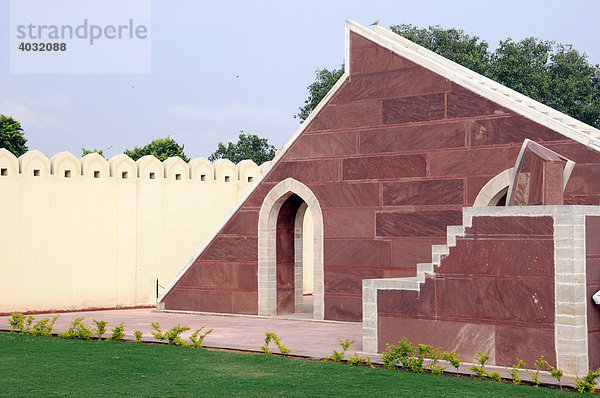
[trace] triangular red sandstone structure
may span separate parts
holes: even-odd
[[[600,204],[600,185],[594,176],[600,175],[600,153],[587,147],[598,148],[599,131],[446,60],[381,28],[372,31],[348,21],[347,26],[346,73],[273,162],[272,166],[208,244],[185,268],[160,300],[159,307],[165,309],[265,315],[294,311],[294,229],[297,217],[303,206],[311,209],[315,223],[315,318],[360,322],[362,314],[362,281],[366,279],[415,276],[417,263],[431,262],[431,245],[446,243],[447,225],[462,225],[462,208],[473,205],[483,186],[497,175],[513,167],[523,141],[530,139],[574,161],[576,165],[564,195],[565,204]]]

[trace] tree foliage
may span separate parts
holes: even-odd
[[[532,37],[517,41],[508,38],[500,42],[498,48],[492,52],[488,50],[488,43],[476,36],[471,36],[458,29],[445,29],[438,26],[420,28],[407,24],[390,26],[392,31],[428,49],[534,99],[595,127],[600,128],[600,65],[589,64],[586,54],[580,53],[570,45],[561,44]],[[297,117],[304,121],[343,73],[343,69],[331,71],[324,69],[317,72],[316,81],[308,86],[309,96]]]
[[[82,147],[82,157],[88,154],[93,153],[98,153],[100,156],[105,157],[103,153],[103,150],[99,150],[95,148],[93,149],[87,149]]]
[[[390,30],[432,51],[464,66],[478,73],[484,73],[489,67],[490,60],[488,50],[488,43],[475,36],[471,36],[458,29],[444,29],[438,26],[431,26],[427,29],[419,28],[409,24],[391,26]]]
[[[153,155],[161,161],[163,161],[171,157],[178,156],[188,163],[190,159],[184,154],[184,145],[180,145],[170,137],[154,139],[151,143],[143,147],[136,147],[132,150],[126,150],[123,152],[134,160],[137,160],[142,157],[148,155]]]
[[[552,41],[545,41],[530,37],[517,42],[508,39],[501,42],[497,50],[490,55],[491,63],[487,76],[497,81],[553,108],[595,127],[600,127],[600,65],[590,65],[585,54],[581,54],[570,45],[558,44]]]
[[[316,79],[312,84],[308,86],[309,96],[305,101],[305,105],[300,108],[300,112],[295,116],[303,122],[316,107],[344,73],[344,67],[343,65],[338,69],[332,69],[331,71],[325,68],[321,70],[317,70],[315,73]]]
[[[5,148],[16,156],[18,157],[25,153],[28,149],[26,145],[27,140],[24,136],[23,130],[19,122],[10,117],[0,114],[0,148]]]
[[[243,160],[248,159],[252,160],[258,165],[273,159],[275,155],[275,147],[269,144],[267,138],[260,138],[256,135],[250,134],[244,134],[242,130],[237,143],[230,142],[226,145],[220,142],[219,141],[217,150],[208,157],[211,162],[221,158],[228,159],[235,163],[238,163]]]

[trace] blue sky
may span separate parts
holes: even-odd
[[[378,18],[381,26],[408,23],[423,27],[434,25],[459,28],[470,34],[480,36],[494,49],[499,41],[509,37],[517,40],[530,36],[572,44],[595,64],[600,63],[597,18],[600,13],[600,0],[556,1],[552,0],[488,1],[463,0],[379,1],[278,0],[268,1],[151,1],[151,74],[38,74],[22,75],[9,73],[9,0],[0,0],[0,74],[0,113],[14,117],[23,124],[30,149],[37,149],[50,156],[65,150],[80,156],[82,147],[103,149],[109,157],[137,145],[144,145],[156,138],[170,136],[184,146],[189,157],[207,156],[215,150],[218,142],[234,141],[241,130],[265,137],[280,148],[298,127],[299,121],[293,118],[307,96],[306,88],[314,79],[314,71],[323,67],[333,68],[342,64],[344,53],[344,21],[348,18],[366,26]],[[55,0],[56,6],[61,7],[61,1]]]

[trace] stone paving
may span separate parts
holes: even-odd
[[[215,329],[203,342],[207,347],[224,348],[248,351],[260,351],[260,347],[264,344],[265,332],[274,332],[280,337],[282,342],[295,355],[319,359],[330,355],[333,349],[339,349],[338,338],[344,339],[348,338],[357,340],[349,352],[361,351],[362,347],[362,323],[323,321],[300,319],[267,318],[252,316],[178,313],[172,312],[159,312],[153,309],[124,309],[122,310],[107,310],[60,313],[54,327],[54,332],[63,332],[78,317],[83,317],[86,325],[95,327],[94,319],[108,322],[107,331],[124,321],[126,337],[134,339],[133,334],[136,330],[142,331],[144,341],[153,341],[151,322],[158,322],[163,332],[179,324],[192,327],[190,331],[182,334],[185,339],[195,330],[202,326]],[[10,330],[9,317],[0,317],[0,330]],[[34,316],[37,321],[57,314],[38,314]]]
[[[107,331],[123,322],[125,326],[126,340],[135,340],[133,333],[137,330],[143,331],[144,342],[157,342],[152,336],[153,329],[150,323],[158,322],[163,332],[179,324],[192,327],[190,331],[183,333],[182,337],[187,340],[193,331],[203,326],[215,330],[205,338],[204,345],[209,348],[259,352],[267,331],[277,333],[284,345],[291,350],[291,355],[315,359],[321,359],[330,355],[333,349],[340,350],[338,338],[344,339],[348,338],[356,340],[348,352],[351,356],[356,352],[362,355],[362,323],[312,320],[307,318],[307,314],[295,314],[290,316],[266,317],[235,315],[174,312],[163,312],[152,309],[124,309],[38,314],[34,315],[35,320],[60,315],[53,329],[54,333],[62,333],[77,317],[83,317],[86,325],[95,327],[94,319],[107,321]],[[547,372],[541,371],[539,380],[546,385],[557,383]],[[11,331],[8,316],[0,316],[0,331]],[[499,371],[504,378],[511,378],[502,366],[485,366],[489,372]],[[562,380],[563,386],[572,386],[576,383],[572,377],[565,376]],[[469,363],[463,362],[457,373],[472,374],[468,369]],[[530,381],[531,377],[525,370],[519,372],[522,380]],[[370,359],[375,363],[381,363],[381,357],[370,355]],[[446,371],[452,373],[456,372],[454,368],[447,366]],[[271,343],[275,352],[277,348]]]

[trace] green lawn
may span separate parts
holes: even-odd
[[[21,335],[0,334],[0,396],[75,396],[172,396],[351,396],[426,397],[483,397],[488,396],[517,397],[556,396],[569,394],[553,390],[459,379],[450,377],[354,367],[338,364],[303,361],[272,356],[239,354],[177,347],[116,342],[79,341]]]

